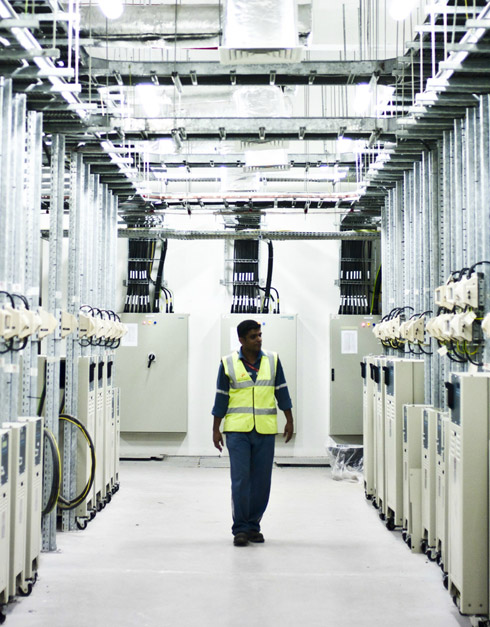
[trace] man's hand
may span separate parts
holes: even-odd
[[[223,436],[220,430],[221,418],[214,416],[213,427],[213,442],[215,447],[221,452],[224,446]]]
[[[286,423],[283,434],[285,438],[285,443],[288,443],[291,439],[293,435],[293,419],[292,412],[289,408],[289,410],[284,410],[284,412],[286,419]]]
[[[285,426],[283,436],[284,434],[285,439],[285,443],[288,443],[291,439],[293,435],[293,423],[288,421]]]
[[[213,429],[213,442],[215,447],[221,452],[223,448],[224,444],[223,437],[221,431],[218,429]]]

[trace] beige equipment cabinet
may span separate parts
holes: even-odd
[[[6,422],[2,424],[2,429],[9,429],[11,438],[9,474],[11,478],[10,527],[10,563],[8,588],[10,597],[16,596],[19,590],[27,593],[25,578],[26,544],[26,518],[25,514],[27,505],[27,464],[26,460],[27,450],[27,425],[17,422]]]
[[[374,404],[375,384],[372,376],[373,356],[365,356],[361,363],[361,375],[363,382],[363,467],[365,496],[371,500],[375,495],[375,451],[376,453],[375,439]]]
[[[98,362],[97,358],[92,356],[81,356],[78,361],[78,418],[86,429],[95,447],[96,429],[97,366]],[[85,438],[77,437],[77,494],[81,494],[91,477],[91,456]],[[94,483],[85,500],[76,508],[75,512],[78,519],[77,523],[83,528],[87,518],[95,516],[97,506],[96,495],[95,476]]]
[[[25,576],[27,580],[33,581],[39,568],[39,563],[41,547],[42,487],[43,443],[43,425],[44,419],[40,417],[19,417],[19,422],[26,424],[27,430],[27,489],[26,530],[26,549]]]
[[[365,356],[379,352],[379,340],[373,335],[373,329],[380,316],[350,315],[335,315],[330,317],[330,412],[329,433],[332,438],[342,444],[346,443],[363,444],[363,385],[362,380],[359,376],[359,364]]]
[[[386,361],[384,368],[385,400],[385,470],[386,484],[385,488],[386,510],[386,524],[389,529],[402,525],[403,519],[403,409],[403,405],[423,403],[424,399],[424,362],[420,360],[402,359],[390,359]]]
[[[422,443],[422,424],[424,405],[405,404],[403,408],[403,513],[402,536],[413,553],[421,553],[422,527],[421,505]]]
[[[10,431],[7,429],[0,429],[0,604],[7,604],[9,597],[9,576],[10,554],[10,486],[11,482],[10,467],[10,452],[11,444]]]
[[[448,452],[449,430],[450,422],[447,414],[438,410],[437,415],[436,444],[436,558],[444,573],[445,581],[447,577],[448,555],[448,482],[447,478],[448,470]]]
[[[422,427],[422,552],[426,553],[431,559],[435,559],[437,539],[436,538],[436,458],[437,436],[437,417],[438,411],[433,408],[424,409]]]
[[[129,331],[122,339],[121,344],[115,353],[115,385],[120,388],[121,433],[185,433],[187,429],[188,403],[188,314],[130,314],[124,313],[120,315],[122,322],[128,326]]]
[[[458,606],[461,613],[467,615],[487,615],[489,609],[488,568],[488,533],[489,502],[488,493],[488,452],[489,392],[490,376],[485,373],[452,373],[450,382],[446,383],[450,414],[448,473],[448,511],[449,527],[448,550],[448,589]]]
[[[381,519],[384,520],[386,512],[385,482],[385,399],[384,368],[387,358],[382,356],[373,358],[372,373],[374,384],[374,403],[373,407],[374,421],[375,464],[374,467],[375,497],[373,503],[377,508]]]

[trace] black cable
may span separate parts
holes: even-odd
[[[59,420],[70,423],[75,426],[81,431],[88,443],[91,457],[91,466],[89,478],[82,492],[71,500],[66,500],[60,495],[58,499],[58,503],[63,510],[73,510],[85,500],[93,485],[95,477],[96,466],[95,447],[91,437],[86,428],[79,420],[74,417],[67,414],[60,414]]]
[[[47,440],[51,451],[52,463],[52,484],[47,502],[42,511],[42,515],[48,515],[55,507],[58,500],[61,483],[61,464],[59,450],[53,434],[45,426],[44,431],[44,442]],[[44,444],[44,449],[46,452],[46,445]]]
[[[269,313],[269,305],[271,286],[272,277],[273,269],[273,248],[272,241],[268,241],[268,266],[266,282],[264,298],[263,304],[262,308],[261,313]]]
[[[153,312],[159,312],[159,305],[160,291],[162,286],[163,272],[166,256],[168,244],[168,240],[166,239],[162,240],[162,244],[159,263],[159,264],[155,281],[155,287],[153,305]]]
[[[11,304],[12,307],[15,308],[15,303],[12,294],[9,293],[9,292],[2,290],[0,290],[0,294],[4,294],[8,296],[10,300]]]
[[[23,295],[15,293],[12,293],[12,296],[21,299],[24,304],[26,309],[29,310],[29,304],[27,298]]]
[[[277,289],[273,287],[271,287],[271,291],[272,289],[276,294],[276,308],[273,312],[279,314],[280,312],[280,301],[279,294]]]
[[[11,339],[7,340],[3,339],[3,341],[9,346],[5,349],[7,350],[2,350],[1,349],[0,354],[5,354],[11,351],[12,349],[13,344],[13,340]]]
[[[470,277],[473,273],[476,267],[480,265],[486,264],[490,265],[490,261],[484,260],[482,260],[472,265],[468,270],[467,276]]]
[[[27,344],[28,338],[24,338],[22,341],[22,345],[14,348],[13,343],[10,350],[14,352],[17,352],[24,349],[25,348]]]

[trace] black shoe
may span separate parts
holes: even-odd
[[[262,543],[265,541],[264,537],[262,533],[258,531],[252,531],[247,533],[249,542],[258,543]]]
[[[239,532],[234,536],[234,540],[233,542],[235,546],[247,546],[249,542],[249,537],[247,533],[243,532]]]

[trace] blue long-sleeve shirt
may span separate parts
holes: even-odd
[[[220,364],[217,381],[217,388],[212,415],[223,419],[227,412],[229,400],[229,380],[224,370],[223,364],[221,361]],[[275,380],[275,396],[278,406],[282,411],[287,410],[292,408],[292,404],[281,363],[278,357]],[[239,357],[243,362],[246,369],[255,383],[261,359],[264,354],[262,350],[259,353],[257,359],[253,364],[249,364],[243,357],[242,349],[240,348],[239,353]]]

